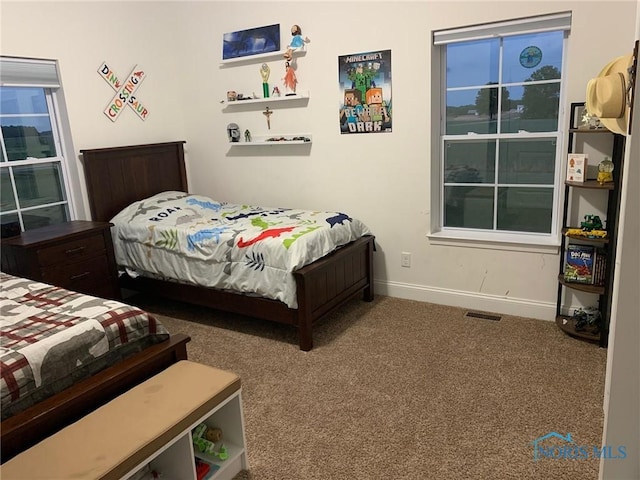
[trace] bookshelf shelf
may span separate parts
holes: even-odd
[[[613,136],[610,155],[614,165],[613,182],[602,184],[587,177],[584,182],[578,182],[565,180],[561,249],[558,279],[556,314],[556,323],[561,330],[574,338],[597,343],[602,347],[606,347],[608,343],[608,332],[612,301],[612,292],[620,198],[620,186],[623,162],[625,137],[614,133],[604,128],[598,129],[577,128],[580,117],[579,112],[585,107],[583,103],[571,103],[570,127],[568,131],[568,155],[585,153],[584,149],[592,143],[600,145],[608,139],[602,135]],[[567,234],[568,229],[580,230],[569,225],[569,217],[577,217],[579,201],[573,201],[589,191],[593,191],[592,195],[606,195],[606,217],[603,218],[607,235],[603,238],[591,238],[577,233]],[[601,324],[582,331],[575,331],[575,321],[568,313],[579,308],[596,306],[601,315]],[[575,264],[567,267],[569,252],[579,250],[579,246],[583,246],[585,252],[593,251],[592,263],[579,266]],[[575,277],[575,272],[584,267],[591,278],[592,283],[578,283],[570,280]],[[571,305],[575,300],[581,305]],[[568,292],[579,292],[576,296]],[[578,299],[577,295],[586,296]]]

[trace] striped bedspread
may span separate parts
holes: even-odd
[[[116,301],[103,299],[82,294],[34,281],[16,277],[0,272],[0,360],[1,380],[0,384],[2,419],[7,418],[128,356],[169,337],[165,327],[152,316],[142,310]]]

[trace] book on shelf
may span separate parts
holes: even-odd
[[[594,246],[584,245],[570,244],[566,246],[565,254],[564,277],[566,282],[586,284],[593,284],[594,278],[594,269],[596,265],[596,249]]]
[[[567,180],[575,182],[584,182],[587,178],[586,171],[587,173],[587,168],[588,154],[572,153],[568,153],[567,170]]]
[[[596,258],[594,272],[593,285],[601,286],[605,284],[607,261],[607,255],[606,250],[602,248],[598,248],[596,251]]]

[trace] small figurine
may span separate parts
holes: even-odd
[[[598,129],[602,127],[599,118],[591,114],[585,109],[581,120],[583,124],[578,128],[587,129]]]
[[[247,128],[244,133],[245,142],[251,142],[251,134],[249,130]]]
[[[584,216],[584,221],[581,222],[581,227],[583,231],[600,230],[604,227],[602,221],[598,215],[588,214]]]
[[[200,423],[192,432],[192,441],[195,448],[200,452],[215,455],[217,455],[215,451],[215,443],[222,440],[222,430],[219,428],[213,428],[208,426],[204,423]],[[220,452],[225,448],[224,445],[221,445]]]
[[[285,94],[285,96],[289,96],[296,95],[296,86],[298,82],[294,68],[288,60],[285,66],[285,75],[283,79],[284,85],[288,93]]]
[[[600,332],[602,321],[601,313],[596,307],[585,307],[574,310],[572,317],[576,322],[575,327],[575,332],[588,331],[589,333],[596,334]]]
[[[276,86],[275,85],[272,92],[272,96],[275,97],[280,97],[280,91],[278,87]]]
[[[300,25],[293,25],[291,29],[292,39],[288,46],[286,51],[283,56],[288,61],[292,60],[292,55],[293,51],[303,48],[305,44],[310,42],[309,37],[302,37],[302,33]]]
[[[232,123],[228,124],[227,129],[228,137],[230,142],[239,142],[240,135],[240,131],[239,126],[235,123]]]
[[[260,69],[260,73],[262,78],[263,96],[265,98],[269,98],[269,88],[268,81],[270,74],[270,67],[265,63],[263,63]]]
[[[614,165],[609,157],[605,157],[603,161],[600,163],[598,167],[597,182],[602,185],[606,183],[613,182],[613,175],[612,173],[614,169]]]

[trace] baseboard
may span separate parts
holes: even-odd
[[[556,315],[556,302],[543,302],[524,299],[477,293],[419,285],[394,282],[385,282],[375,280],[375,290],[376,294],[419,301],[471,309],[478,311],[490,312],[553,321]]]

